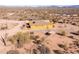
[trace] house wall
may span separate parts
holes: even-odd
[[[46,24],[42,24],[36,25],[35,23],[35,26],[32,22],[28,22],[31,26],[31,28],[25,28],[28,30],[46,30],[54,28],[54,24],[50,22],[49,22]]]
[[[31,30],[43,30],[52,29],[53,28],[53,24],[52,24],[48,23],[50,24],[40,25],[35,25],[31,26]]]

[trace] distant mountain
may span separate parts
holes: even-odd
[[[32,8],[30,7],[37,8],[79,8],[79,5],[67,5],[69,6],[63,5],[65,6],[60,5],[56,5],[44,6],[38,6],[40,5],[34,6],[2,6],[1,4],[0,8],[26,8],[24,7],[28,8]]]
[[[72,5],[70,6],[63,6],[63,8],[79,8],[79,5]]]
[[[66,6],[58,5],[53,5],[51,6],[39,6],[42,7],[53,8],[79,8],[79,5],[70,5]]]

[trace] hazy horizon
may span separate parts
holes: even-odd
[[[58,6],[64,6],[75,5],[79,5],[79,1],[77,0],[0,0],[0,6],[49,6],[53,5]]]

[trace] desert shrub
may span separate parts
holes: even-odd
[[[43,43],[39,40],[34,40],[33,43],[36,44],[40,44]]]
[[[76,45],[79,49],[79,40],[75,40],[77,41],[74,41],[74,45]]]
[[[8,29],[7,25],[6,24],[2,24],[0,28],[2,30]]]
[[[46,31],[45,35],[51,35],[51,33],[47,32]]]
[[[52,51],[56,54],[64,54],[66,52],[59,50],[54,50]]]
[[[8,17],[4,16],[3,19],[8,19]]]
[[[64,23],[64,21],[62,19],[57,22],[59,23]]]
[[[38,54],[39,53],[37,49],[33,49],[32,52],[34,54]]]
[[[35,35],[34,37],[34,32],[30,32],[30,39],[35,40],[36,40]]]
[[[7,51],[7,54],[19,54],[19,51],[15,50],[11,50]]]
[[[72,23],[72,25],[76,25],[76,23]]]
[[[30,32],[30,35],[33,35],[34,33],[35,32]]]
[[[73,39],[75,38],[72,36],[66,36]]]
[[[33,43],[36,44],[37,48],[35,50],[34,48],[32,52],[34,53],[32,54],[49,54],[50,52],[49,48],[47,47],[43,44],[42,45],[42,41],[40,40],[34,40]]]
[[[79,36],[79,29],[77,32]]]
[[[19,18],[18,21],[22,21],[23,19],[24,18]]]
[[[61,44],[59,44],[57,45],[61,48],[65,48],[65,45]]]
[[[55,33],[62,36],[65,36],[66,32],[64,30],[60,30],[60,32]]]
[[[79,33],[77,32],[69,32],[74,35],[79,35]]]
[[[58,44],[59,47],[63,49],[64,49],[64,53],[67,53],[67,50],[68,48],[66,44]],[[61,52],[63,52],[62,50]],[[58,52],[59,52],[59,51],[58,50]]]
[[[79,50],[76,50],[77,53],[79,53]]]
[[[32,34],[30,34],[30,38],[31,40],[35,40],[39,39],[39,36],[37,34],[36,36]]]
[[[40,37],[37,35],[34,37],[37,39]]]
[[[31,39],[32,39],[34,44],[41,44],[42,43],[41,40],[37,40],[39,39],[39,36],[32,36]]]
[[[11,43],[16,45],[17,47],[18,48],[24,46],[22,45],[30,41],[30,36],[28,32],[18,32],[17,34],[12,37],[8,38],[8,39]]]
[[[37,48],[39,50],[40,54],[49,54],[50,52],[49,48],[44,45],[40,44],[39,44]]]

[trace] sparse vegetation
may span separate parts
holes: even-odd
[[[58,50],[54,50],[52,51],[56,54],[64,54],[64,51]]]
[[[61,48],[65,48],[65,45],[61,44],[59,44],[57,45]]]
[[[25,53],[42,54],[48,54],[53,52],[57,54],[74,53],[79,53],[79,29],[78,31],[79,27],[79,9],[77,8],[53,8],[49,7],[51,8],[46,7],[42,8],[38,7],[40,8],[30,8],[32,7],[28,8],[24,7],[20,8],[22,7],[14,8],[16,7],[11,8],[7,8],[1,7],[0,10],[0,34],[2,41],[0,41],[3,46],[4,43],[4,46],[0,48],[2,49],[9,46],[11,48],[16,49],[14,50],[10,50],[5,53],[10,54],[19,54],[21,52],[20,48],[22,48],[25,52]],[[31,28],[29,27],[33,27],[30,25],[35,25],[35,27],[37,23],[36,21],[39,20],[45,20],[47,22],[48,19],[52,24],[56,25],[53,27],[54,29],[55,30],[52,29],[47,31],[41,32],[39,28],[39,31],[34,30],[36,31],[34,31],[29,29],[27,31],[26,27]],[[4,40],[4,39],[6,35],[5,32],[9,34],[7,35],[8,39],[7,40]],[[26,21],[27,22],[29,21],[33,21],[32,24],[29,25],[28,22],[26,25]],[[38,26],[41,23],[43,22],[39,22]],[[53,50],[54,47],[57,50]],[[73,51],[74,49],[75,51],[75,52]],[[7,19],[7,23],[6,21]],[[54,33],[52,32],[54,31]],[[71,43],[72,41],[72,45]],[[28,32],[25,32],[26,31]],[[7,41],[8,40],[8,43]],[[54,51],[51,51],[52,50]]]
[[[15,50],[10,50],[6,53],[9,54],[19,54],[19,51]]]
[[[37,46],[37,50],[38,50],[40,54],[47,54],[51,53],[49,49],[50,48],[48,48],[44,45],[40,44],[38,45]]]
[[[79,50],[75,51],[78,53],[79,53]]]
[[[32,53],[34,54],[38,54],[40,52],[36,49],[33,49]]]
[[[75,38],[72,36],[66,36],[73,39]]]
[[[25,32],[18,32],[17,34],[12,37],[11,36],[8,40],[13,44],[16,44],[14,45],[18,47],[16,48],[19,48],[23,46],[24,43],[25,45],[25,43],[30,41],[30,34],[27,32],[23,33]]]
[[[0,30],[3,30],[8,29],[7,25],[6,24],[2,24],[1,26],[0,24]]]
[[[66,32],[64,30],[60,30],[60,31],[55,34],[57,34],[63,36],[65,36]]]
[[[74,41],[74,45],[76,45],[79,49],[79,40],[75,40],[77,41]]]
[[[71,32],[71,34],[78,35],[79,35],[79,33],[77,32]]]
[[[46,32],[45,35],[49,35],[48,36],[52,34],[48,32]]]

